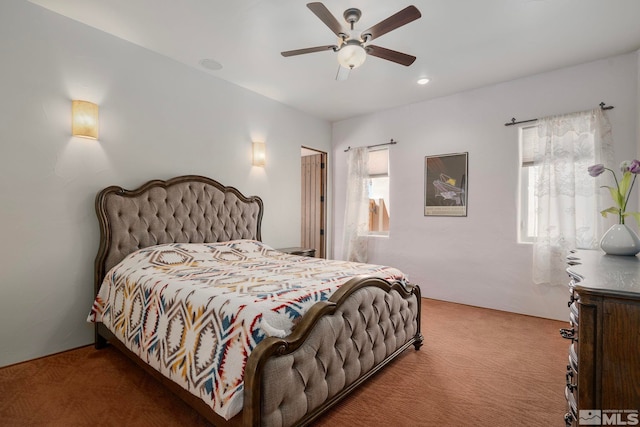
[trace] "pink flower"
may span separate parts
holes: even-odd
[[[629,171],[629,169],[631,162],[627,160],[620,162],[620,168],[621,172],[625,173],[625,172]]]
[[[597,164],[592,166],[588,167],[588,172],[592,177],[596,177],[602,174],[605,170],[605,168],[603,164]]]
[[[620,169],[623,174],[620,182],[612,169],[606,167],[602,164],[598,164],[588,167],[588,173],[593,177],[598,177],[606,170],[610,171],[615,182],[615,187],[611,186],[602,186],[609,190],[615,205],[600,212],[605,217],[609,214],[614,214],[618,216],[619,224],[625,224],[625,216],[633,216],[640,226],[640,212],[626,212],[627,204],[637,177],[640,173],[640,160],[626,160],[620,163]]]

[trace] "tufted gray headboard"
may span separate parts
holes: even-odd
[[[224,186],[216,181],[202,176],[190,175],[173,178],[167,181],[153,180],[134,190],[127,190],[117,186],[108,187],[98,193],[95,205],[100,227],[101,237],[99,250],[95,263],[95,280],[96,292],[108,270],[117,264],[127,255],[139,249],[157,244],[174,243],[199,243],[220,242],[239,239],[261,240],[261,223],[263,212],[263,202],[258,196],[246,197],[235,188]]]

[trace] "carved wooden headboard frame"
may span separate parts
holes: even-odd
[[[95,262],[95,288],[96,294],[106,273],[127,255],[139,249],[159,244],[174,243],[208,243],[242,239],[261,240],[261,223],[263,212],[263,201],[257,196],[247,197],[234,187],[227,187],[210,178],[194,175],[187,175],[166,180],[152,180],[134,190],[127,190],[117,186],[111,186],[100,191],[96,198],[95,206],[100,228],[100,246]]]

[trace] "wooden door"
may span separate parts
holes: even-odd
[[[306,248],[315,249],[316,257],[326,258],[326,239],[325,230],[326,204],[325,200],[326,178],[326,153],[317,152],[319,154],[314,154],[302,156],[301,161],[301,247]]]

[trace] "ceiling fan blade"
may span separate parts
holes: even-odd
[[[370,41],[411,22],[421,17],[421,14],[415,6],[411,5],[364,31],[362,33],[362,38],[367,41]]]
[[[337,36],[342,38],[346,33],[340,23],[322,3],[318,2],[307,3],[307,7],[327,26],[334,32]]]
[[[339,48],[335,45],[327,45],[323,46],[320,46],[308,48],[293,50],[281,52],[281,55],[285,57],[311,53],[323,51],[328,50],[333,50],[335,51]]]
[[[416,57],[411,55],[392,50],[378,46],[370,45],[366,47],[367,53],[372,56],[378,57],[382,59],[388,60],[402,65],[408,66],[412,64],[416,59]]]
[[[342,81],[347,80],[350,74],[351,69],[340,65],[339,64],[338,69],[336,76],[336,80],[338,81]]]

